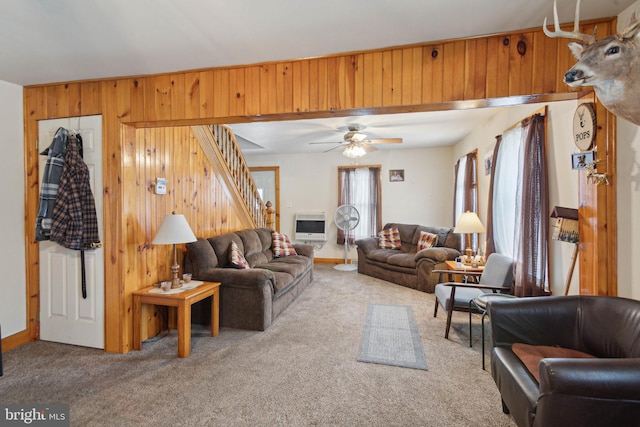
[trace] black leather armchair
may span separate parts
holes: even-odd
[[[504,413],[511,413],[518,426],[635,426],[640,424],[640,301],[622,298],[598,296],[559,296],[511,299],[491,301],[488,306],[492,332],[492,375],[501,395]],[[596,358],[542,358],[538,365],[539,383],[512,349],[513,343],[557,347],[586,353]]]

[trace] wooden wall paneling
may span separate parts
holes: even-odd
[[[82,82],[79,84],[80,96],[80,110],[78,115],[96,115],[101,114],[102,108],[102,82],[90,82]]]
[[[65,91],[68,98],[68,109],[67,116],[76,117],[81,116],[81,87],[80,83],[70,83],[64,85]]]
[[[339,108],[344,109],[352,109],[356,107],[356,96],[355,92],[356,88],[356,82],[357,60],[355,55],[339,56],[338,75],[338,86]]]
[[[487,98],[495,98],[504,97],[509,95],[509,54],[511,43],[511,37],[507,36],[496,36],[494,37],[489,37],[487,41],[487,67],[486,94]]]
[[[214,70],[207,71],[201,71],[199,77],[199,118],[208,117],[214,117],[214,111],[215,98],[214,87]]]
[[[171,86],[170,93],[171,119],[174,120],[184,119],[186,115],[186,100],[184,94],[188,92],[185,87],[185,77],[186,73],[178,73],[170,75],[170,82]]]
[[[486,95],[487,63],[487,52],[488,44],[486,38],[480,38],[466,41],[465,56],[464,83],[464,99],[469,100],[484,99]]]
[[[47,86],[43,87],[36,87],[32,89],[36,92],[36,107],[34,118],[35,120],[39,120],[48,116],[47,93]]]
[[[410,49],[412,58],[411,79],[411,98],[407,101],[411,104],[417,105],[422,103],[422,88],[423,80],[422,82],[423,68],[422,70],[423,62],[423,48],[419,46]]]
[[[38,105],[42,98],[43,90],[26,88],[23,92],[23,112],[26,123],[24,139],[25,199],[25,245],[26,267],[26,321],[27,333],[23,336],[30,341],[39,340],[39,324],[37,320],[39,308],[39,247],[35,240],[35,227],[39,195],[39,169],[38,165],[39,157],[36,143],[38,139],[38,126],[36,121]],[[9,345],[4,347],[5,351],[10,349]]]
[[[364,103],[364,93],[365,89],[364,76],[364,54],[355,55],[354,61],[355,71],[354,75],[355,79],[354,96],[354,103],[353,108],[363,108],[365,104]]]
[[[443,101],[443,78],[444,72],[443,49],[443,45],[439,44],[437,45],[431,45],[423,47],[423,64],[422,103],[438,103]]]
[[[129,114],[131,114],[129,118],[131,122],[135,122],[144,121],[146,116],[145,113],[145,87],[147,83],[145,78],[135,78],[131,79],[128,79],[121,83],[129,84],[130,97]]]
[[[188,72],[184,74],[184,101],[185,109],[184,118],[188,119],[192,119],[200,117],[200,72]]]
[[[129,117],[129,102],[125,107],[118,104],[129,98],[130,92],[127,81],[120,85],[114,80],[106,80],[101,82],[101,87],[103,131],[103,181],[104,231],[103,242],[105,261],[105,351],[121,353],[129,351],[125,344],[124,330],[125,314],[125,300],[121,297],[124,293],[124,277],[122,243],[124,229],[121,225],[122,213],[122,205],[120,201],[121,191],[121,172],[124,158],[122,149],[131,136],[125,131],[130,127],[120,125],[120,121]],[[117,92],[126,93],[127,97],[119,97]],[[125,108],[127,113],[122,112]]]
[[[278,63],[276,66],[276,108],[275,112],[278,113],[293,112],[293,80],[291,71],[292,63],[288,62],[283,63]]]
[[[533,70],[533,33],[522,33],[524,34],[514,35],[511,39],[509,74],[509,95],[514,96],[532,94]]]
[[[402,91],[403,89],[403,49],[395,49],[391,51],[392,55],[392,72],[391,70],[392,82],[391,93],[392,95],[390,104],[385,105],[402,105],[403,95]]]
[[[327,108],[330,112],[341,108],[340,104],[338,83],[339,79],[339,66],[337,57],[330,57],[326,59],[326,76],[327,104]]]
[[[392,51],[387,50],[382,52],[382,101],[381,105],[384,106],[393,105],[393,66]]]
[[[244,115],[251,116],[255,116],[260,114],[260,67],[257,66],[245,67],[245,108]]]
[[[269,64],[265,64],[261,66],[260,83],[260,114],[264,115],[266,114],[273,113],[277,110],[276,89],[277,86],[276,81],[276,65],[271,63]]]
[[[464,40],[445,43],[443,46],[443,59],[444,63],[443,86],[443,101],[455,101],[464,99],[464,82],[465,60],[466,55],[465,50],[466,44]]]
[[[229,114],[232,116],[241,116],[245,114],[245,72],[244,68],[233,68],[229,70]]]
[[[319,69],[320,59],[312,59],[308,61],[309,63],[309,111],[320,111],[320,86]]]
[[[413,57],[413,50],[408,48],[401,50],[402,55],[401,59],[402,63],[401,67],[401,81],[400,90],[401,98],[400,102],[404,105],[409,105],[413,104],[413,72],[414,68]],[[422,64],[420,60],[419,64],[420,68]]]
[[[374,53],[365,53],[362,57],[362,65],[359,71],[361,72],[362,76],[362,86],[361,90],[362,94],[362,108],[370,107],[374,105],[373,101],[374,83]]]
[[[385,77],[384,64],[384,56],[382,52],[373,52],[373,60],[372,87],[372,106],[379,106],[384,104],[383,100],[384,96],[384,81]]]
[[[533,64],[534,64],[532,80],[532,94],[554,93],[555,89],[555,83],[557,79],[557,69],[558,53],[557,55],[558,44],[556,40],[548,37],[543,32],[537,32],[533,34]]]
[[[213,71],[213,84],[211,88],[206,89],[207,96],[211,97],[212,102],[206,102],[213,108],[207,112],[201,111],[203,113],[202,117],[228,117],[230,114],[230,105],[229,101],[230,95],[230,69],[217,69]],[[203,91],[205,88],[203,84]]]
[[[307,112],[309,109],[309,82],[308,77],[309,65],[309,61],[296,61],[292,63],[293,93],[293,100],[292,105],[295,112]]]

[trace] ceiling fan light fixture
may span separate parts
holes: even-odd
[[[354,144],[350,144],[352,145],[347,146],[343,152],[343,155],[350,158],[358,158],[364,156],[366,153],[366,151],[362,146]]]

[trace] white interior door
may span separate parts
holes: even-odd
[[[39,245],[40,269],[40,338],[44,340],[104,349],[104,248],[85,251],[86,292],[87,296],[83,298],[81,286],[81,258],[80,251],[70,250],[50,241],[41,241]],[[87,116],[80,117],[39,121],[38,151],[41,152],[50,145],[56,130],[61,127],[80,132],[83,142],[83,158],[89,169],[91,181],[91,187],[95,200],[100,239],[104,242],[102,180],[102,116]],[[43,176],[47,156],[39,156],[39,177]]]

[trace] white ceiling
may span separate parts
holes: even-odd
[[[149,74],[319,56],[336,53],[480,35],[541,26],[545,17],[552,18],[553,0],[247,0],[0,0],[0,80],[20,85]],[[445,130],[443,122],[486,120],[486,110],[476,120],[474,111],[421,114],[417,122],[404,117],[393,117],[403,128],[395,128],[381,116],[317,123],[313,140],[340,140],[341,134],[320,132],[324,126],[331,130],[353,121],[365,125],[377,137],[403,137],[408,147],[414,139],[409,130],[421,123],[436,122],[435,127],[414,131],[424,135],[440,135],[440,140],[457,138],[463,130],[458,123],[453,134]],[[581,7],[581,20],[616,16],[636,0],[585,0]],[[279,130],[272,124],[251,124],[265,127],[264,131],[242,129],[247,138],[268,148],[260,135],[277,134],[281,141],[287,131],[299,143],[303,137],[296,126]],[[561,22],[573,20],[574,0],[560,0],[558,10]]]

